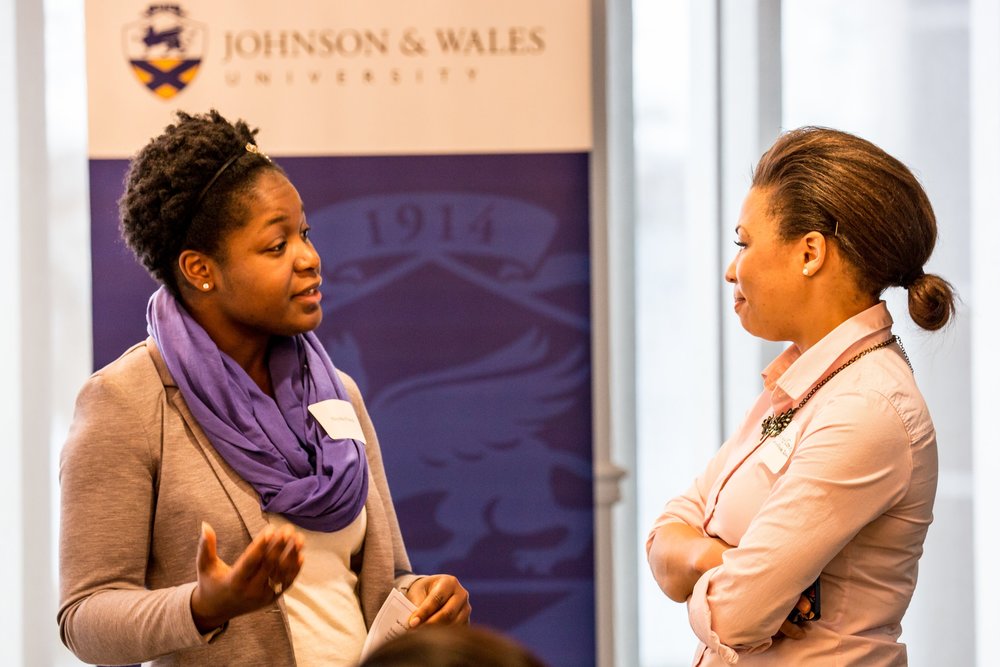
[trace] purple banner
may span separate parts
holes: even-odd
[[[319,333],[336,365],[358,380],[379,435],[395,501],[410,555],[418,572],[453,572],[471,590],[474,621],[495,627],[530,645],[548,664],[577,667],[595,664],[589,257],[589,155],[576,153],[402,157],[278,158],[302,196],[323,263],[324,320]],[[91,161],[92,184],[95,364],[104,365],[144,336],[144,305],[154,286],[118,239],[115,201],[120,194],[125,161]]]

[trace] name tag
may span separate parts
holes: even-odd
[[[794,449],[797,439],[797,426],[792,422],[779,435],[767,439],[759,451],[760,457],[769,470],[773,473],[777,473],[783,468]]]
[[[328,399],[308,406],[308,410],[329,436],[334,440],[345,439],[352,439],[367,444],[359,421],[351,403],[340,399]]]

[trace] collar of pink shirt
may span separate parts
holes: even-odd
[[[815,384],[822,380],[839,365],[858,352],[889,337],[893,321],[884,300],[845,321],[802,354],[794,343],[762,371],[765,389],[772,391],[770,402],[775,415],[797,404]]]

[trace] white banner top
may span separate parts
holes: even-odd
[[[90,157],[95,158],[128,158],[169,123],[178,108],[195,114],[215,108],[232,121],[240,117],[261,130],[260,144],[263,151],[282,156],[558,152],[588,151],[592,148],[590,0],[290,0],[190,0],[174,4],[134,0],[87,0]]]

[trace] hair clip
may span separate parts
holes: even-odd
[[[201,203],[209,190],[219,178],[243,153],[237,152],[222,165],[199,193],[195,202],[195,211],[200,207]],[[251,142],[247,142],[244,147],[247,152],[260,156],[269,162],[272,162],[269,156],[260,151],[256,144]]]
[[[269,162],[272,162],[269,156],[260,151],[257,145],[251,142],[246,142],[245,149],[249,152],[258,155],[263,158]]]

